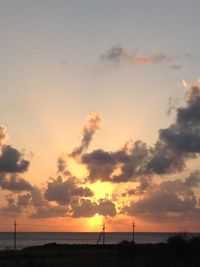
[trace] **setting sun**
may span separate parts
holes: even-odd
[[[94,214],[96,215],[88,219],[88,225],[92,232],[93,231],[99,231],[101,228],[103,224],[104,220],[103,216],[102,216],[97,213],[98,214]]]
[[[95,182],[97,183],[89,184],[88,183],[88,187],[94,192],[95,196],[97,199],[100,198],[105,198],[107,196],[111,196],[114,189],[114,185],[108,182]]]

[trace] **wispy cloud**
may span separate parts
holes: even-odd
[[[179,70],[183,67],[179,61],[177,56],[171,55],[161,52],[142,52],[138,50],[129,51],[125,49],[121,46],[119,45],[115,45],[103,53],[100,57],[100,61],[114,66],[121,64],[123,64],[142,65],[159,64],[163,63],[167,64],[170,68],[177,70]]]
[[[98,113],[91,113],[89,116],[89,117],[85,126],[83,127],[81,144],[72,151],[70,155],[71,157],[75,157],[80,155],[87,149],[90,144],[92,140],[93,136],[98,129],[100,128],[101,120],[102,120],[100,114]]]

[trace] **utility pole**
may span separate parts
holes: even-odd
[[[105,243],[105,222],[103,225],[103,230],[102,228],[103,234],[103,246]]]
[[[17,225],[16,221],[14,221],[14,250],[16,250],[16,235]]]
[[[102,227],[102,230],[97,241],[97,246],[99,243],[102,235],[103,239],[103,244],[105,244],[105,222]]]
[[[132,232],[132,242],[134,245],[135,241],[135,223],[133,219]]]

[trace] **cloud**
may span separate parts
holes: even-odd
[[[128,197],[137,196],[138,200],[122,208],[122,211],[129,215],[139,216],[145,218],[151,218],[155,217],[164,219],[191,213],[200,214],[198,210],[198,200],[194,192],[194,188],[198,187],[200,182],[200,177],[199,172],[195,172],[183,180],[165,181],[158,184],[153,184],[153,177],[157,175],[166,175],[184,170],[187,160],[198,157],[200,152],[200,83],[199,81],[194,84],[188,85],[185,106],[177,108],[173,123],[166,128],[160,129],[157,141],[152,147],[148,147],[147,144],[141,141],[132,142],[117,150],[113,151],[108,151],[101,149],[97,149],[90,152],[86,151],[95,133],[100,127],[101,118],[99,114],[95,113],[90,116],[86,125],[84,126],[81,144],[75,148],[69,156],[79,159],[79,162],[85,165],[88,171],[88,176],[84,178],[86,182],[92,183],[99,180],[113,183],[136,182],[139,184],[134,188],[129,187],[123,195]],[[7,198],[7,206],[3,207],[4,212],[11,212],[15,210],[19,213],[27,207],[34,210],[30,215],[33,218],[42,218],[62,216],[71,216],[75,218],[82,217],[91,217],[97,213],[103,216],[114,216],[118,213],[113,197],[112,201],[107,199],[93,200],[93,193],[88,187],[84,187],[82,183],[67,170],[67,162],[64,156],[59,157],[57,163],[57,178],[49,180],[46,188],[41,189],[33,186],[27,181],[19,176],[19,173],[27,170],[29,165],[29,161],[24,160],[22,154],[16,149],[8,145],[4,145],[5,135],[5,129],[0,129],[0,139],[2,144],[0,158],[0,184],[1,188],[16,193],[14,198],[12,197]],[[111,58],[121,53],[120,50],[112,54]],[[21,191],[27,191],[27,194],[22,194]]]
[[[36,208],[41,207],[47,204],[47,202],[44,198],[43,193],[41,189],[35,186],[34,186],[30,193],[31,193],[31,202],[32,206]]]
[[[182,65],[180,64],[171,64],[170,67],[175,70],[180,70],[182,67]]]
[[[179,172],[185,169],[186,160],[198,157],[200,152],[200,80],[196,83],[189,86],[187,93],[187,97],[185,106],[176,109],[176,115],[173,123],[168,128],[160,129],[158,138],[154,146],[148,147],[143,141],[137,141],[127,148],[125,147],[116,151],[106,151],[101,149],[97,149],[89,153],[83,153],[81,157],[81,163],[87,167],[89,174],[87,178],[88,181],[93,182],[98,180],[107,181],[114,183],[134,181],[144,182],[144,176],[148,177],[145,182],[146,186],[150,183],[151,177],[157,174],[162,175]]]
[[[146,172],[144,167],[146,162],[148,158],[148,150],[146,144],[138,140],[128,149],[125,147],[119,150],[112,152],[105,151],[100,149],[92,151],[91,153],[87,153],[83,154],[81,159],[83,164],[85,164],[89,172],[89,176],[87,178],[90,182],[94,182],[98,180],[105,181],[109,181],[115,183],[123,182],[127,182],[132,180],[136,180],[140,176]]]
[[[152,183],[152,177],[150,176],[140,176],[138,180],[139,184],[140,185],[138,185],[134,188],[130,188],[130,187],[126,189],[126,191],[122,193],[122,197],[135,196],[140,196],[144,194],[150,187]]]
[[[184,213],[196,208],[197,200],[194,192],[192,189],[199,186],[200,180],[200,171],[194,172],[188,177],[183,181],[179,179],[172,181],[168,180],[160,183],[161,184],[155,184],[151,186],[144,196],[137,201],[132,201],[129,206],[127,206],[122,210],[129,215],[133,216],[137,216],[147,218],[151,218],[154,216],[158,216],[159,218],[163,217],[168,217],[172,216],[172,217],[176,214]]]
[[[88,199],[81,199],[80,202],[79,202],[72,206],[72,217],[76,218],[83,217],[92,217],[96,214],[98,214],[104,216],[108,216],[112,217],[116,215],[117,213],[115,204],[110,200],[106,199],[100,199],[98,203],[92,201]]]
[[[166,53],[158,52],[144,53],[137,50],[130,52],[125,49],[121,46],[120,45],[116,45],[114,46],[113,46],[101,55],[100,59],[102,63],[103,62],[108,63],[114,65],[118,65],[122,63],[128,63],[134,65],[147,65],[152,64],[171,63],[170,67],[177,70],[181,68],[182,67],[180,63],[176,63],[177,57],[165,54]]]
[[[76,178],[74,177],[70,177],[65,181],[63,181],[62,177],[58,175],[57,179],[52,179],[51,182],[48,182],[46,191],[44,192],[44,196],[46,200],[51,201],[56,201],[58,204],[63,205],[70,204],[71,201],[73,197],[89,197],[94,196],[92,192],[89,188],[85,187],[80,187]]]
[[[92,202],[90,201],[92,200],[86,199],[82,199],[79,204],[75,206],[72,208],[73,212],[72,217],[76,218],[83,217],[93,217],[97,212],[97,204]]]
[[[17,205],[23,207],[27,207],[30,203],[31,198],[31,194],[29,193],[25,193],[27,194],[22,194],[18,196],[17,203]]]
[[[200,83],[198,82],[190,86],[188,90],[186,103],[186,107],[181,107],[177,109],[176,114],[175,122],[168,127],[159,131],[159,138],[155,146],[151,151],[152,157],[148,164],[148,168],[154,172],[160,174],[171,173],[183,170],[185,166],[185,161],[189,158],[193,158],[197,156],[200,152]]]
[[[1,208],[1,215],[5,215],[8,216],[13,217],[14,214],[16,216],[23,212],[25,208],[27,208],[30,202],[31,197],[30,193],[26,193],[28,194],[20,194],[16,197],[18,198],[12,196],[11,194],[7,195],[6,198],[7,205],[2,207]]]
[[[13,146],[7,145],[5,144],[7,139],[8,139],[8,136],[6,127],[2,125],[0,125],[0,173],[22,173],[28,170],[28,169],[30,162],[24,159],[22,153],[17,150],[18,149],[11,147]]]
[[[57,174],[63,175],[66,176],[71,176],[71,174],[67,167],[68,167],[67,164],[65,157],[64,159],[64,154],[63,156],[60,156],[57,161]]]
[[[101,118],[100,114],[96,113],[91,113],[86,124],[83,129],[82,138],[80,146],[76,147],[71,153],[70,156],[73,157],[80,156],[83,152],[87,150],[88,147],[92,140],[93,136],[98,129],[100,128]]]
[[[90,182],[94,182],[98,180],[107,181],[111,180],[111,175],[113,172],[117,163],[116,159],[115,158],[115,153],[111,152],[103,151],[105,150],[97,149],[99,150],[95,150],[90,153],[83,154],[82,159],[82,163],[86,165],[89,172],[89,176],[87,178]]]
[[[185,186],[190,188],[194,187],[198,187],[200,183],[200,173],[199,171],[195,171],[191,173],[190,176],[185,179]]]
[[[146,168],[146,171],[150,174],[159,174],[164,175],[170,173],[178,172],[182,171],[185,167],[185,155],[183,154],[179,151],[173,148],[169,148],[166,144],[159,141],[158,140],[155,146],[155,147],[150,150],[151,152]]]
[[[29,202],[30,206],[35,210],[29,214],[29,218],[36,219],[44,218],[59,217],[64,217],[68,215],[69,207],[68,205],[65,206],[57,204],[58,205],[51,205],[50,203],[44,196],[45,191],[44,191],[39,188],[35,186],[31,192],[30,191],[31,197],[31,198]]]
[[[21,214],[23,210],[21,206],[16,204],[16,202],[14,198],[9,195],[9,196],[6,197],[7,205],[3,207],[1,207],[1,214],[4,215],[12,217],[14,213],[16,215],[14,216]]]
[[[99,202],[97,210],[98,210],[98,214],[99,214],[103,216],[109,216],[113,217],[116,216],[117,213],[115,204],[110,200],[106,199],[101,199]]]
[[[176,97],[170,97],[168,101],[168,107],[167,114],[169,117],[172,113],[172,112],[176,111],[179,103],[180,102],[180,98]]]
[[[2,151],[0,157],[0,172],[15,173],[21,173],[27,171],[29,166],[30,162],[26,160],[24,160],[22,155],[18,150],[14,148],[9,145],[5,145],[2,147]]]
[[[8,137],[7,130],[5,126],[1,125],[0,126],[0,148],[4,145]]]
[[[2,174],[1,176],[0,174],[0,187],[5,190],[8,190],[13,192],[26,191],[31,191],[33,188],[31,184],[29,182],[15,174],[11,175]]]
[[[57,167],[58,171],[56,172],[61,173],[63,173],[65,170],[67,166],[66,163],[65,159],[63,157],[59,157],[57,161]]]
[[[68,207],[60,206],[61,205],[55,206],[47,205],[43,207],[40,207],[33,213],[29,216],[30,218],[35,219],[45,218],[56,217],[67,217]]]
[[[160,130],[160,139],[167,144],[168,147],[173,148],[183,153],[200,153],[200,83],[192,85],[188,93],[188,98],[186,103],[186,107],[182,107],[177,109],[177,113],[176,120],[169,128]]]

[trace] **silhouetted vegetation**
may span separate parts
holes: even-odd
[[[182,267],[189,266],[193,267],[200,266],[200,237],[173,236],[168,239],[167,243],[151,244],[135,244],[131,242],[124,241],[115,245],[60,245],[55,243],[47,244],[43,246],[38,246],[26,248],[19,251],[10,250],[0,251],[0,266],[4,267],[13,267],[17,266],[21,267],[30,266],[46,267],[57,266],[59,267],[66,266],[74,267],[83,266],[87,267],[92,266],[98,267],[103,266],[113,267],[111,266],[140,267],[155,267],[160,266],[164,267],[173,266]]]

